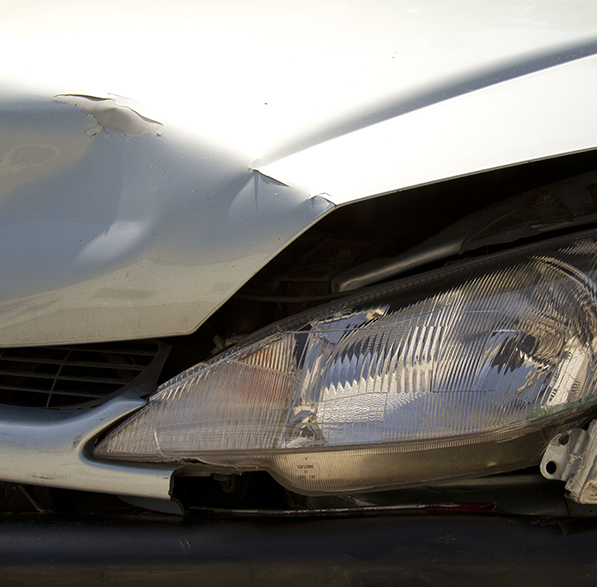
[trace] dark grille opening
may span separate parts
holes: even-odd
[[[171,347],[156,340],[146,340],[82,345],[53,346],[0,349],[0,403],[4,404],[48,408],[68,408],[85,407],[99,404],[133,386],[143,384],[155,384]]]

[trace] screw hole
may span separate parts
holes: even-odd
[[[560,445],[564,446],[567,445],[570,439],[570,435],[569,434],[565,434],[561,436],[558,441]]]
[[[557,470],[557,465],[554,461],[550,461],[546,463],[545,468],[546,472],[551,475],[555,474]]]

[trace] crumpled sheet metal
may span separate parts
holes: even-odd
[[[8,57],[0,65],[0,277],[0,346],[86,342],[190,333],[284,247],[337,205],[458,176],[595,147],[594,97],[597,92],[595,2],[577,2],[573,11],[563,4],[522,1],[486,4],[430,2],[425,11],[408,2],[346,3],[290,3],[177,0],[166,3],[104,1],[100,11],[95,4],[61,0],[59,8],[39,0],[24,3],[4,2],[0,30],[0,47]]]
[[[246,155],[233,151],[148,118],[117,98],[70,97],[66,99],[39,98],[0,103],[0,248],[4,253],[0,258],[0,347],[54,344],[156,337],[191,333],[281,249],[335,206],[328,200],[311,195],[250,169]]]

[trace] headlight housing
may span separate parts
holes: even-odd
[[[588,418],[597,400],[595,381],[597,342],[597,235],[593,232],[524,248],[437,271],[399,283],[376,288],[277,323],[257,333],[214,359],[196,366],[161,386],[146,406],[106,437],[94,450],[97,458],[160,462],[194,462],[213,472],[269,471],[283,484],[304,494],[364,490],[507,470],[536,462],[553,434]]]

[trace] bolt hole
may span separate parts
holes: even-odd
[[[554,461],[550,461],[546,463],[545,468],[546,472],[551,475],[555,474],[557,470],[557,465]]]
[[[570,435],[569,434],[565,434],[561,436],[560,435],[559,441],[558,439],[559,444],[563,446],[567,445],[570,439]]]

